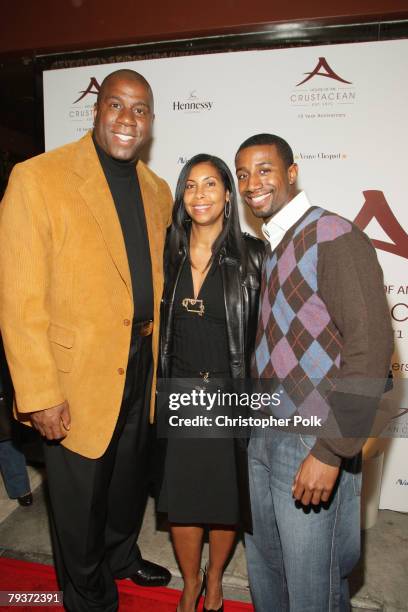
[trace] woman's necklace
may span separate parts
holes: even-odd
[[[205,308],[204,303],[202,299],[192,298],[184,298],[182,301],[183,308],[184,306],[188,312],[196,313],[200,316],[204,316]]]
[[[182,306],[189,312],[197,314],[201,317],[205,314],[205,307],[203,299],[195,298],[187,298],[187,297],[182,300]],[[208,273],[208,260],[206,266],[201,270],[195,264],[191,259],[191,267],[204,277],[197,292],[197,296],[198,296],[205,281],[205,279]],[[194,280],[193,271],[191,271],[193,282],[193,290],[194,288]]]

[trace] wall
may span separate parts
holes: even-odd
[[[272,24],[297,21],[328,23],[341,22],[375,21],[406,18],[408,14],[407,0],[344,0],[340,3],[320,0],[295,0],[290,3],[281,1],[265,0],[250,2],[243,0],[209,0],[199,3],[188,0],[179,0],[151,2],[140,0],[57,0],[0,0],[0,54],[25,51],[52,52],[162,40],[171,40],[192,36],[264,30]]]

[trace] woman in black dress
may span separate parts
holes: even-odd
[[[163,378],[200,379],[205,387],[207,380],[249,377],[249,365],[255,338],[263,248],[262,241],[241,233],[233,177],[222,159],[205,154],[195,155],[184,167],[177,183],[172,226],[167,244],[165,286],[161,324],[161,365]],[[246,440],[218,436],[214,438],[202,437],[168,438],[163,483],[159,500],[159,510],[168,513],[173,543],[184,580],[184,588],[178,607],[178,612],[191,612],[196,609],[203,581],[200,576],[201,552],[205,525],[209,530],[209,560],[207,568],[204,610],[222,611],[222,575],[235,541],[238,525],[251,531],[246,449]]]

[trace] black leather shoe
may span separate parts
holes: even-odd
[[[24,507],[31,506],[33,502],[33,496],[31,492],[30,492],[22,496],[17,498],[19,505]]]
[[[145,587],[152,587],[165,586],[171,581],[171,573],[166,568],[147,560],[142,559],[141,561],[140,568],[128,578],[138,585]]]

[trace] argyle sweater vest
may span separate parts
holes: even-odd
[[[287,394],[285,404],[286,417],[300,409],[301,413],[312,407],[313,414],[319,414],[319,403],[323,412],[327,413],[327,405],[322,396],[327,395],[321,391],[330,385],[330,379],[335,378],[339,371],[342,346],[342,339],[319,293],[318,262],[320,245],[328,241],[332,241],[353,230],[350,222],[321,208],[311,207],[287,233],[274,251],[268,250],[263,265],[259,316],[254,357],[252,363],[252,377],[265,379],[276,378]]]

